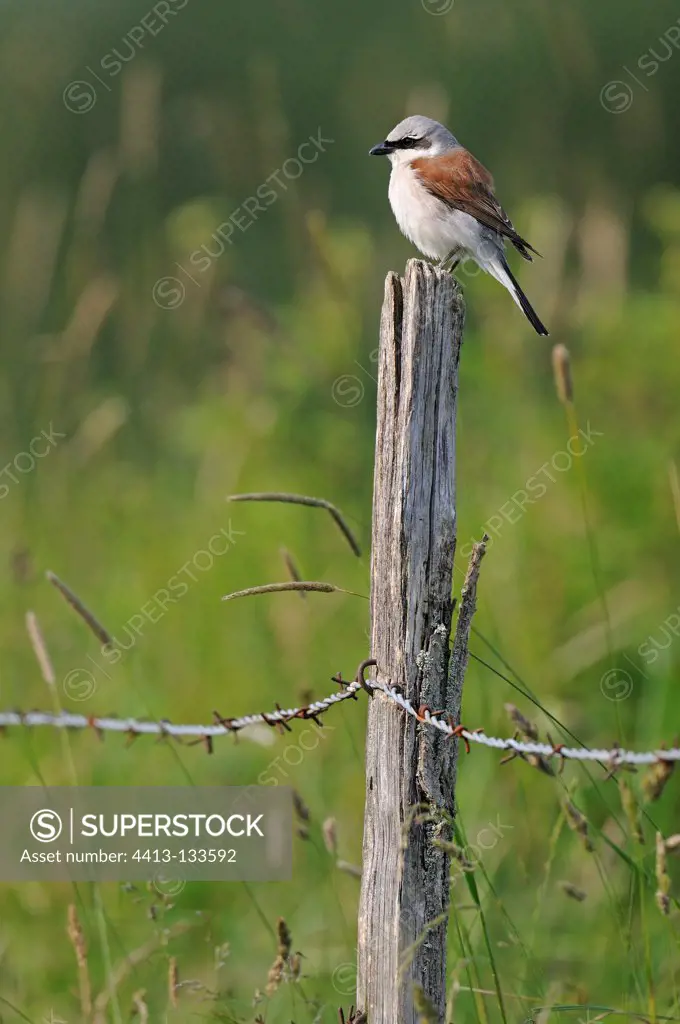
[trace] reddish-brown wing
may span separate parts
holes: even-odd
[[[516,232],[509,218],[495,197],[493,178],[487,169],[466,150],[462,147],[440,156],[418,158],[411,163],[412,168],[425,188],[452,208],[469,214],[482,224],[507,237],[525,259],[532,260],[530,252],[539,253]]]

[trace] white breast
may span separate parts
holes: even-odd
[[[422,253],[431,258],[443,259],[455,248],[460,247],[474,256],[477,252],[481,241],[479,224],[474,218],[460,211],[452,210],[440,200],[430,194],[420,183],[416,175],[408,165],[392,167],[389,188],[389,200],[397,222],[402,232]]]

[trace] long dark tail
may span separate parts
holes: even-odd
[[[542,336],[548,336],[549,332],[539,318],[510,269],[504,258],[502,261],[503,268],[511,283],[518,302],[525,315],[537,333]]]

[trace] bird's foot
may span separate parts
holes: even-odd
[[[450,251],[447,255],[438,261],[435,265],[438,269],[447,270],[452,273],[455,269],[460,261],[460,247],[456,247]]]

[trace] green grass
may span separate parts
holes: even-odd
[[[302,289],[294,318],[300,347],[276,351],[261,333],[185,397],[150,387],[153,415],[139,403],[116,433],[82,458],[84,429],[70,426],[57,448],[8,494],[3,509],[16,525],[4,538],[6,562],[20,543],[31,564],[2,589],[4,645],[3,706],[46,707],[51,703],[24,632],[23,613],[35,609],[60,682],[79,666],[93,671],[97,690],[87,701],[75,701],[61,688],[61,704],[75,710],[209,721],[214,707],[228,716],[297,702],[305,691],[325,694],[337,669],[348,675],[366,653],[367,603],[353,596],[274,594],[225,605],[219,597],[236,588],[285,578],[280,546],[292,550],[304,573],[367,594],[368,554],[356,561],[325,512],[281,505],[227,505],[227,493],[258,487],[285,488],[327,496],[345,510],[366,547],[369,531],[373,386],[368,377],[363,402],[347,409],[333,403],[330,373],[308,339],[318,339],[335,301],[323,280]],[[351,1003],[358,882],[335,869],[319,830],[328,815],[337,818],[341,858],[360,862],[365,706],[334,708],[311,751],[300,753],[298,731],[262,746],[243,740],[218,742],[214,753],[141,739],[128,748],[115,736],[71,735],[69,745],[77,778],[82,784],[243,784],[262,778],[297,787],[312,814],[309,840],[297,840],[292,884],[189,884],[171,906],[151,909],[153,894],[113,886],[7,885],[2,888],[3,996],[29,1018],[54,1010],[68,1020],[77,1012],[76,959],[65,937],[66,905],[77,903],[87,939],[94,991],[103,989],[119,961],[172,922],[189,921],[195,926],[142,961],[116,988],[109,1019],[126,1020],[134,992],[144,988],[150,1008],[166,1012],[167,955],[176,955],[183,981],[177,1020],[197,1014],[250,1019],[252,994],[266,985],[276,918],[283,915],[303,956],[303,981],[281,986],[265,1012],[268,1021],[295,1019],[333,1019],[333,1006]],[[574,376],[581,417],[601,433],[580,463],[587,474],[591,530],[600,551],[602,581],[595,584],[577,471],[554,472],[544,494],[514,523],[504,519],[483,566],[474,653],[466,682],[464,722],[503,735],[512,730],[502,705],[510,699],[557,739],[559,729],[509,684],[514,679],[585,744],[652,746],[671,740],[679,722],[671,699],[674,650],[647,668],[635,651],[673,608],[671,549],[678,543],[663,456],[651,448],[648,425],[624,394],[625,413],[611,406],[612,376],[636,374],[641,392],[653,378],[661,407],[673,374],[658,374],[613,330],[593,329],[575,349]],[[646,847],[632,842],[615,785],[597,767],[568,766],[554,781],[518,761],[500,768],[491,752],[475,749],[462,763],[459,788],[461,824],[469,838],[500,819],[504,837],[484,854],[466,888],[454,885],[450,964],[457,1020],[503,1020],[555,1000],[672,1016],[677,1012],[676,929],[654,906],[653,831],[674,832],[674,779],[645,824]],[[500,340],[492,330],[469,330],[461,370],[459,491],[461,547],[556,451],[565,451],[566,436],[548,372],[549,350],[527,337],[520,319],[509,319]],[[234,543],[155,624],[146,622],[137,644],[113,667],[103,660],[95,639],[41,576],[50,567],[68,581],[119,641],[126,623],[219,529],[232,529]],[[59,735],[13,732],[2,741],[5,784],[69,784],[70,773]],[[568,789],[588,820],[596,852],[588,854],[573,831],[558,826],[561,795]],[[627,700],[609,701],[599,686],[614,657],[635,682]],[[598,598],[600,585],[612,610],[611,657]],[[567,879],[588,893],[584,903],[569,900],[557,883]],[[616,313],[621,330],[635,314],[635,296]],[[213,950],[226,942],[230,953],[216,977]],[[269,351],[255,378],[247,377],[259,345]],[[286,361],[311,366],[314,371],[296,379]],[[345,364],[351,370],[356,352],[347,341]],[[627,477],[619,475],[625,439]],[[522,366],[529,359],[537,368],[530,378]],[[492,310],[505,298],[488,292]]]
[[[402,81],[374,70],[378,52],[419,61],[413,85],[438,76],[451,88],[449,42],[473,39],[467,57],[457,50],[457,112],[503,168],[515,221],[544,255],[521,279],[552,335],[570,347],[579,427],[593,438],[583,455],[560,470],[573,428],[554,393],[549,344],[536,338],[496,283],[462,275],[469,313],[459,379],[457,593],[471,542],[491,527],[464,697],[463,722],[501,736],[514,730],[502,706],[511,701],[555,740],[652,749],[680,734],[677,679],[680,644],[663,624],[678,609],[678,529],[668,465],[680,461],[678,195],[665,181],[675,137],[663,103],[671,104],[677,68],[672,60],[617,124],[596,103],[600,87],[666,27],[630,21],[621,52],[593,10],[546,15],[549,43],[528,0],[506,16],[518,34],[508,46],[518,78],[503,77],[493,115],[474,83],[502,67],[483,30],[488,18],[460,2],[446,19],[402,10],[392,26],[358,10],[320,27],[311,9],[293,49],[301,80],[292,80],[288,28],[234,16],[226,62],[218,6],[159,37],[157,58],[169,76],[158,110],[140,65],[83,120],[62,110],[60,90],[145,13],[101,23],[79,50],[75,30],[43,19],[11,22],[8,96],[18,95],[0,135],[6,145],[0,385],[3,466],[51,427],[65,436],[0,498],[0,708],[53,707],[24,628],[26,611],[35,611],[54,665],[59,703],[67,710],[196,721],[286,706],[331,692],[336,671],[348,678],[368,652],[368,602],[349,594],[272,594],[224,604],[222,594],[287,578],[280,548],[291,551],[304,576],[368,595],[377,330],[384,272],[412,254],[388,219],[383,178],[358,158],[407,104]],[[3,785],[240,785],[261,781],[295,786],[310,811],[309,836],[295,839],[292,883],[190,883],[170,901],[138,885],[0,884],[0,1016],[4,1021],[80,1020],[76,955],[66,933],[68,905],[77,905],[94,996],[107,1004],[100,1021],[130,1020],[135,994],[149,1006],[150,1021],[331,1022],[354,1001],[358,880],[336,868],[321,835],[325,818],[337,820],[338,857],[354,865],[361,860],[366,706],[363,698],[331,710],[321,731],[300,722],[291,734],[220,740],[214,749],[83,733],[10,730],[0,740]],[[517,758],[503,767],[489,750],[474,748],[459,769],[460,845],[495,826],[501,833],[468,871],[454,869],[449,937],[449,1007],[456,1024],[546,1020],[593,1020],[614,1011],[653,1021],[680,1017],[677,866],[669,856],[672,910],[665,918],[656,906],[654,835],[678,832],[678,782],[673,776],[657,803],[642,804],[640,773],[626,778],[642,808],[643,845],[636,842],[615,781],[600,766],[569,764],[553,779]],[[321,123],[338,142],[211,267],[176,310],[159,309],[151,290]],[[222,529],[235,540],[186,590],[114,665],[43,575],[49,568],[67,582],[120,642],[130,621]],[[343,509],[364,550],[357,560],[326,512],[285,505],[227,504],[227,494],[253,490],[285,490],[325,497]],[[301,954],[301,976],[264,998],[281,916]],[[156,162],[134,165],[134,113],[147,110],[160,131]],[[562,180],[577,122],[602,165]],[[644,121],[646,159],[622,160],[618,130],[631,141]],[[564,819],[566,797],[586,816],[593,853]],[[82,701],[64,683],[79,668],[94,673],[94,693]],[[341,69],[333,43],[352,28],[351,66]],[[169,994],[170,957],[180,973],[176,1008]],[[203,42],[192,57],[182,43],[199,24]],[[589,261],[578,246],[582,236],[600,240]],[[529,153],[550,184],[528,179]],[[583,903],[567,897],[561,881],[586,892]],[[598,202],[610,210],[609,233],[593,210]],[[533,497],[519,513],[513,498],[524,490]]]

